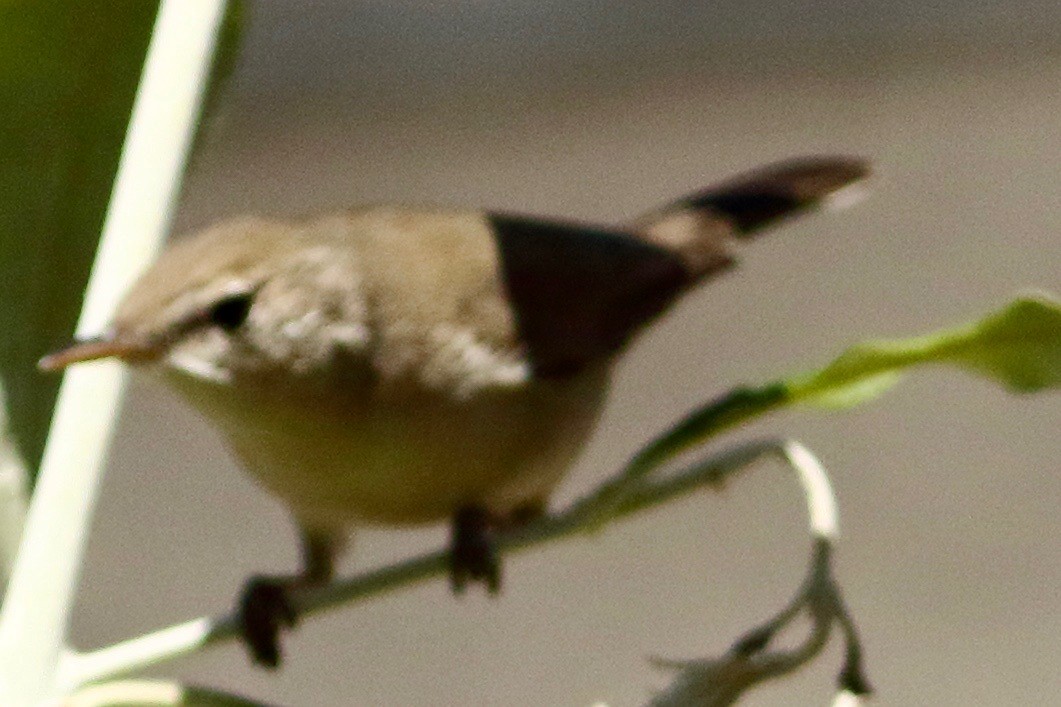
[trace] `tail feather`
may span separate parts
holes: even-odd
[[[772,164],[684,198],[639,221],[635,226],[644,239],[665,247],[679,254],[695,278],[699,279],[732,265],[732,240],[752,235],[767,227],[808,210],[830,205],[845,206],[853,201],[846,198],[869,173],[868,163],[858,158],[846,157],[809,157]]]
[[[856,158],[838,157],[811,157],[778,163],[754,171],[685,198],[674,206],[702,210],[727,218],[737,235],[743,236],[751,234],[782,219],[829,203],[835,196],[868,176],[869,172],[867,163]]]

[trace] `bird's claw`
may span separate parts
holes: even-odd
[[[494,532],[490,515],[484,509],[476,507],[468,507],[457,512],[453,519],[451,543],[450,570],[451,587],[455,593],[462,593],[468,582],[482,581],[490,594],[498,594],[501,584],[501,567],[494,540]]]
[[[274,669],[278,667],[281,659],[280,634],[283,629],[295,627],[297,615],[288,595],[292,584],[291,579],[262,576],[253,576],[245,585],[240,599],[238,614],[241,635],[253,661],[267,668]]]

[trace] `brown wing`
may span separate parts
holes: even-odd
[[[575,224],[494,213],[488,216],[500,253],[505,287],[514,310],[519,331],[537,376],[556,377],[572,374],[618,351],[640,327],[664,310],[689,283],[689,274],[678,256],[659,246],[642,241],[632,235]]]

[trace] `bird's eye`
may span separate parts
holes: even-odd
[[[211,323],[226,331],[233,331],[239,328],[246,320],[252,304],[253,293],[246,292],[227,296],[219,300],[209,309],[208,314]]]

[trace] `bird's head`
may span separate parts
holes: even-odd
[[[165,374],[181,383],[227,386],[237,382],[249,387],[259,380],[312,374],[334,357],[339,328],[356,329],[356,312],[351,311],[350,263],[335,262],[334,250],[321,243],[306,243],[303,231],[295,226],[253,219],[241,219],[205,231],[176,243],[139,279],[122,300],[108,330],[44,357],[39,365],[44,370],[59,370],[80,362],[112,358]],[[346,330],[347,338],[359,333]],[[315,286],[305,287],[308,278]]]

